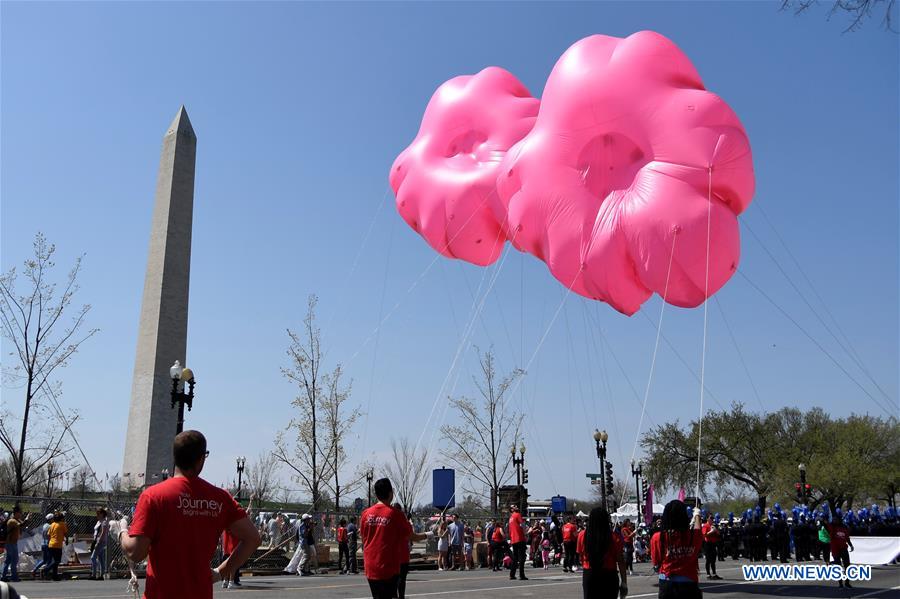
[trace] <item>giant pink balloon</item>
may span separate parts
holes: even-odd
[[[496,183],[499,165],[509,148],[531,130],[540,104],[510,72],[490,66],[473,76],[459,76],[441,85],[428,103],[418,136],[395,160],[390,176],[390,183],[395,193],[398,211],[407,223],[424,237],[431,247],[442,254],[482,265],[490,264],[501,254],[505,240],[493,204],[497,204]]]
[[[456,78],[441,87],[430,102],[417,139],[396,161],[391,178],[401,215],[438,251],[479,264],[490,264],[500,253],[496,238],[542,259],[562,284],[583,296],[605,301],[621,312],[632,315],[654,291],[676,306],[695,307],[719,289],[736,270],[740,251],[737,217],[749,204],[755,186],[748,138],[735,114],[721,99],[706,90],[691,62],[669,39],[652,32],[640,32],[625,39],[597,35],[580,40],[566,51],[551,71],[533,128],[523,130],[531,121],[527,112],[510,112],[509,105],[533,109],[536,101],[525,97],[524,88],[489,84],[468,93],[457,83],[448,101],[444,87],[469,78]],[[502,157],[502,164],[479,158],[479,140],[494,139],[491,157]],[[462,167],[456,169],[459,148],[456,140],[465,140]],[[497,80],[516,81],[511,75],[498,69]],[[488,69],[472,78],[470,84],[493,70]]]

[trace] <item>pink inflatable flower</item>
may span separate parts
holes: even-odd
[[[500,201],[495,213],[515,246],[544,260],[557,280],[577,293],[606,302],[625,314],[633,314],[653,292],[666,296],[668,303],[688,307],[697,306],[725,284],[737,267],[740,250],[737,216],[749,205],[755,187],[749,141],[736,115],[718,96],[706,91],[698,74],[686,56],[669,39],[652,32],[639,32],[625,39],[597,35],[583,39],[569,48],[556,64],[548,80],[534,129],[507,153],[497,183]],[[710,250],[707,285],[707,236]]]
[[[740,250],[737,216],[748,206],[754,192],[754,178],[749,141],[736,115],[719,97],[707,91],[690,61],[671,41],[654,32],[640,32],[624,39],[595,35],[572,45],[555,65],[539,103],[510,72],[494,67],[446,82],[431,98],[415,141],[395,160],[390,179],[400,214],[437,252],[485,266],[498,259],[505,241],[545,261],[555,277],[575,293],[607,302],[622,313],[633,314],[654,291],[676,306],[695,307],[719,289],[737,268]]]
[[[391,170],[390,183],[396,195],[397,209],[406,222],[424,238],[433,249],[445,255],[482,265],[490,264],[498,258],[506,240],[497,215],[496,182],[500,163],[512,145],[524,137],[533,126],[539,103],[510,72],[490,66],[475,75],[456,77],[440,86],[428,104],[417,137],[397,158]]]

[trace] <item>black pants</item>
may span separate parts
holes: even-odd
[[[659,584],[658,599],[702,599],[702,592],[697,583],[691,582],[675,582],[667,580],[660,580]]]
[[[618,599],[619,581],[618,573],[614,570],[598,569],[592,568],[583,570],[582,585],[584,599]]]
[[[829,566],[830,560],[830,544],[828,543],[819,542],[822,558],[825,564]]]
[[[832,554],[833,559],[833,563],[841,565],[846,573],[846,569],[850,564],[850,560],[848,548],[845,547],[841,552],[836,555]]]
[[[372,593],[373,599],[395,599],[398,587],[399,576],[395,576],[390,579],[384,580],[379,580],[367,579]]]
[[[634,549],[633,544],[625,544],[625,562],[626,568],[629,573],[633,573]]]
[[[706,557],[705,566],[706,572],[708,576],[712,575],[716,575],[717,545],[713,543],[707,543],[705,546],[705,559]]]
[[[504,544],[499,542],[491,542],[491,548],[493,556],[493,570],[498,571],[503,568]]]
[[[338,545],[339,555],[337,565],[338,570],[342,572],[349,571],[350,566],[349,551],[347,542],[339,542]]]
[[[564,542],[564,563],[563,565],[565,570],[570,570],[575,565],[576,543],[574,542]]]
[[[517,568],[518,568],[521,579],[526,579],[524,569],[526,558],[526,544],[523,540],[522,542],[516,543],[512,545],[512,563],[510,573],[510,578],[515,580],[515,573]]]
[[[52,560],[51,564],[49,568],[51,576],[55,579],[59,578],[58,568],[61,563],[62,555],[62,548],[49,548],[49,550]]]
[[[354,541],[354,543],[348,545],[348,568],[351,573],[355,574],[358,572],[357,559],[357,545]]]
[[[409,562],[405,563],[402,563],[399,577],[397,589],[398,589],[397,595],[398,599],[405,599],[406,582],[409,569]]]

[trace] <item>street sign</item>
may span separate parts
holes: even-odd
[[[602,479],[600,478],[595,478],[590,481],[590,484],[594,485],[598,485],[602,484]]]
[[[589,478],[594,479],[598,479],[603,477],[603,475],[599,473],[586,473],[586,477]]]

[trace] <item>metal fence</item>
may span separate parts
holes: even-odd
[[[60,572],[89,572],[91,567],[91,546],[97,519],[96,510],[102,507],[107,510],[110,519],[115,519],[117,512],[132,517],[135,504],[131,501],[118,501],[89,499],[0,496],[0,511],[11,512],[17,504],[25,515],[20,540],[20,573],[28,573],[41,558],[41,531],[46,514],[62,512],[69,532],[68,544],[64,547]],[[123,576],[130,572],[119,542],[108,535],[103,569],[112,576]]]

